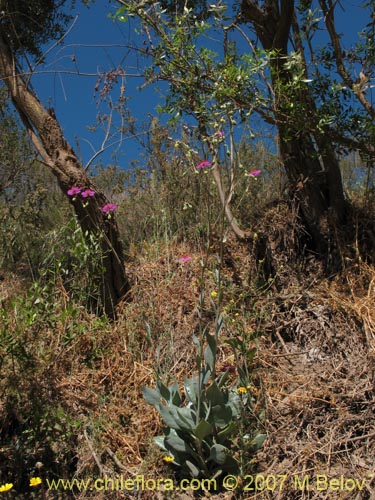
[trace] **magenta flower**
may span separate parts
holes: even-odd
[[[108,203],[102,207],[101,210],[104,213],[108,213],[113,212],[117,209],[117,205],[112,203]]]
[[[247,174],[251,177],[257,177],[261,174],[261,170],[257,169],[254,169],[252,170]]]
[[[188,262],[192,260],[192,257],[190,256],[184,256],[180,258],[179,257],[179,262],[184,263]]]
[[[80,188],[76,186],[72,186],[67,192],[68,196],[74,196],[80,193],[81,192],[81,188]]]
[[[81,192],[81,196],[84,198],[91,197],[95,195],[95,191],[94,191],[90,189],[87,189]]]
[[[223,138],[225,135],[226,134],[222,131],[217,131],[216,133],[216,137],[221,138]]]
[[[197,169],[201,169],[206,167],[210,167],[212,164],[211,162],[207,160],[205,160],[201,161],[198,165],[197,164],[195,168]]]

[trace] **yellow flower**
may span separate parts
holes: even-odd
[[[212,291],[211,293],[211,297],[214,298],[216,298],[218,295],[217,291]]]
[[[247,392],[247,388],[245,387],[238,387],[237,390],[238,393],[241,394],[246,394]]]
[[[32,487],[36,486],[42,483],[42,479],[39,477],[33,477],[29,479],[31,480],[30,481],[29,486]]]
[[[163,457],[163,459],[166,463],[170,463],[174,461],[174,457],[172,456],[167,456]]]
[[[7,483],[5,484],[0,486],[0,492],[5,492],[11,490],[13,487],[13,483]]]
[[[253,237],[254,240],[258,238],[258,234],[256,232],[255,234],[254,232]]]

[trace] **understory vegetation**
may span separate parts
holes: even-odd
[[[156,498],[189,498],[195,491],[178,492],[152,490],[153,479],[214,478],[217,482],[213,497],[228,498],[233,494],[247,498],[253,494],[250,479],[257,477],[258,498],[274,498],[275,490],[288,478],[278,498],[306,498],[290,483],[296,476],[323,474],[367,479],[361,498],[370,498],[373,486],[368,474],[375,435],[373,420],[374,292],[375,273],[370,257],[374,242],[373,223],[375,206],[370,178],[358,170],[354,181],[348,159],[342,166],[354,237],[335,250],[344,263],[342,270],[327,275],[327,264],[308,251],[305,234],[299,222],[297,207],[284,198],[284,183],[276,157],[260,144],[253,150],[243,144],[239,147],[241,164],[248,166],[236,191],[235,210],[253,233],[247,241],[239,242],[229,230],[209,175],[185,162],[176,165],[167,147],[157,163],[154,156],[130,174],[113,167],[95,173],[95,182],[115,201],[132,288],[132,301],[119,304],[117,321],[88,312],[87,306],[97,292],[92,276],[101,264],[100,245],[93,239],[85,238],[67,203],[61,199],[57,211],[52,179],[39,173],[39,163],[24,153],[11,189],[4,190],[2,199],[1,296],[0,356],[1,360],[0,481],[11,498]],[[131,494],[110,484],[104,492],[92,485],[99,477],[135,479],[141,475],[150,487],[133,486]],[[221,481],[229,474],[235,478],[235,492],[228,494]],[[79,480],[71,487],[52,487],[57,480]],[[259,176],[244,175],[261,163],[263,167]]]
[[[47,108],[30,83],[35,75],[47,69],[54,49],[66,66],[62,73],[88,76],[77,46],[68,42],[69,56],[62,49],[78,19],[72,15],[77,2],[34,0],[26,3],[0,0],[0,425],[0,497],[11,499],[95,499],[190,500],[194,498],[284,500],[369,500],[375,498],[375,287],[374,80],[374,0],[361,2],[363,31],[341,36],[342,5],[332,0],[301,1],[251,0],[212,3],[201,0],[110,0],[106,14],[128,37],[125,46],[112,41],[101,48],[124,49],[120,64],[98,74],[92,89],[98,104],[91,157],[86,164],[71,146],[53,108]],[[141,80],[140,89],[159,90],[160,102],[144,122],[131,111],[129,77]],[[125,166],[118,164],[127,140],[138,141],[140,154]],[[96,51],[100,45],[81,44]],[[95,9],[95,1],[82,3]]]

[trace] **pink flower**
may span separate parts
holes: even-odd
[[[117,205],[112,203],[108,203],[102,207],[101,210],[104,213],[114,212],[117,208]]]
[[[67,192],[68,196],[74,196],[80,193],[81,192],[81,188],[80,188],[76,186],[72,186]]]
[[[91,197],[95,195],[95,191],[94,191],[90,189],[87,189],[81,192],[81,196],[84,198]]]
[[[201,161],[198,165],[197,164],[195,168],[197,169],[201,169],[206,167],[210,167],[212,164],[211,162],[207,160],[205,160]]]
[[[192,257],[190,256],[184,256],[180,258],[179,257],[179,262],[183,263],[188,262],[192,260]]]
[[[257,169],[254,169],[252,170],[247,174],[251,177],[257,177],[261,174],[261,170]]]
[[[221,138],[223,138],[225,135],[226,134],[222,131],[217,131],[216,133],[216,137]]]

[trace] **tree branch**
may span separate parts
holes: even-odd
[[[365,95],[363,82],[357,82],[352,79],[345,67],[342,48],[341,47],[340,40],[335,28],[334,13],[334,9],[336,2],[334,4],[329,0],[329,8],[325,0],[319,0],[319,2],[325,17],[325,21],[327,28],[330,37],[334,52],[337,71],[342,78],[344,82],[353,92],[366,111],[374,121],[375,119],[375,109],[367,99]]]

